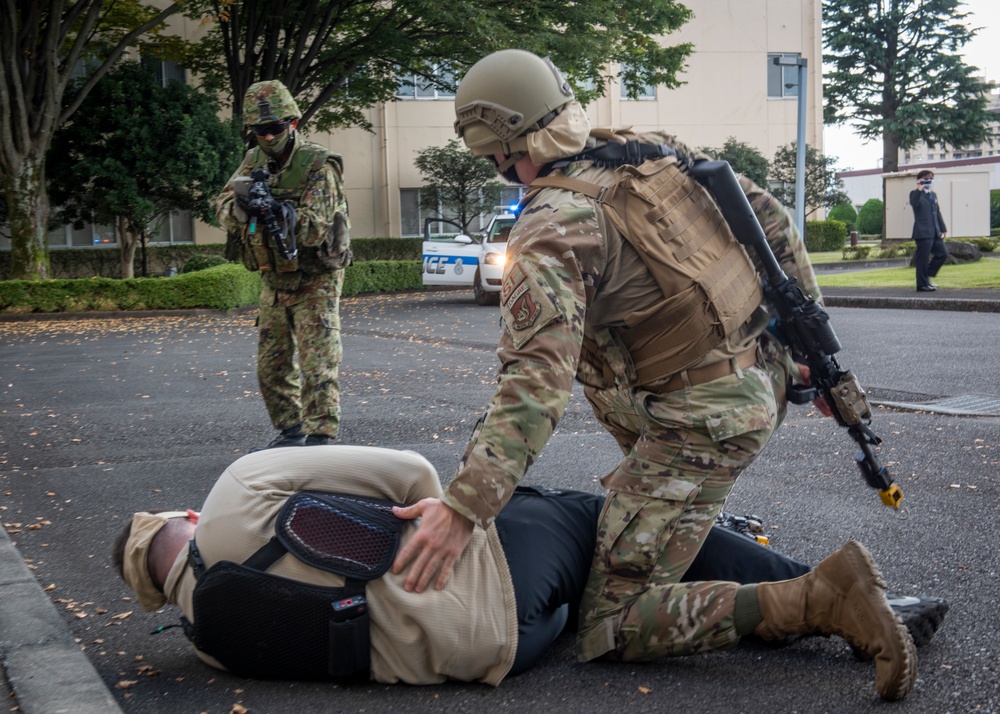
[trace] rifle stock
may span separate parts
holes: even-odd
[[[780,330],[794,353],[804,358],[810,370],[810,387],[789,385],[788,398],[794,403],[806,403],[821,395],[825,399],[838,423],[846,428],[860,448],[855,460],[867,484],[878,490],[882,503],[897,509],[904,494],[872,450],[882,441],[867,426],[871,418],[871,409],[866,395],[852,372],[841,369],[834,355],[842,349],[826,311],[782,270],[767,241],[763,230],[730,165],[724,161],[697,161],[689,169],[691,176],[709,190],[738,241],[757,255],[765,270],[764,291],[766,299],[777,314]]]

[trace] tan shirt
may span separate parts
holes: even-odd
[[[495,527],[477,529],[445,589],[413,593],[404,591],[405,572],[397,576],[390,572],[366,585],[371,617],[371,678],[386,683],[434,684],[450,678],[498,685],[510,669],[517,647],[517,621],[513,584]],[[384,498],[407,504],[443,493],[434,467],[417,453],[369,447],[332,445],[304,448],[271,449],[244,456],[226,469],[209,494],[202,509],[195,537],[207,569],[220,560],[242,562],[274,536],[274,521],[285,500],[298,491],[311,490]],[[169,601],[179,605],[187,618],[194,621],[192,595],[196,582],[184,548],[172,566],[164,588]],[[306,583],[334,587],[343,586],[343,577],[312,568],[287,553],[267,572]],[[403,535],[403,543],[414,533],[417,521],[410,522]],[[200,658],[217,668],[221,665],[200,651]]]

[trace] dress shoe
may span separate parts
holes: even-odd
[[[928,285],[926,286],[922,286],[915,289],[919,292],[932,292],[937,290],[937,287],[932,285]]]

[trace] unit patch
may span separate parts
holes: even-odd
[[[509,323],[514,330],[525,330],[531,327],[537,320],[541,312],[541,307],[537,300],[533,298],[530,292],[532,283],[519,262],[511,267],[508,279],[504,283],[502,300],[506,311],[510,313],[511,319]]]
[[[561,316],[554,303],[554,298],[545,283],[539,280],[534,266],[519,260],[506,268],[501,293],[501,311],[509,333],[516,346],[520,347],[541,329]]]

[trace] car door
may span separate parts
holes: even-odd
[[[479,263],[480,245],[468,236],[460,235],[452,239],[441,239],[424,241],[422,245],[422,285],[440,285],[471,286]]]
[[[431,224],[450,224],[461,230],[462,226],[454,221],[438,217],[431,217],[424,219],[422,251],[422,284],[426,286],[437,285],[472,286],[480,258],[481,248],[479,242],[461,233],[453,237],[431,238],[430,228]]]

